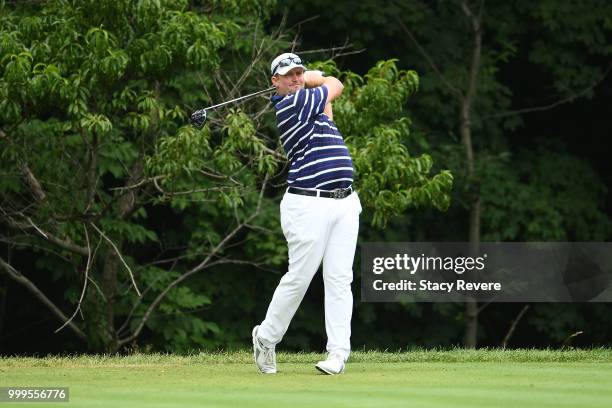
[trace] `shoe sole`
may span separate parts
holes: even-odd
[[[343,373],[344,372],[344,368],[338,373],[334,373],[326,370],[322,368],[317,365],[314,367],[322,373],[328,375],[339,375]]]

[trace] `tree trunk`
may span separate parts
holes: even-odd
[[[105,345],[105,351],[112,353],[116,352],[118,343],[114,320],[114,311],[115,299],[117,291],[117,269],[119,266],[119,258],[112,248],[110,248],[105,258],[102,279],[102,289],[106,302],[104,306],[105,333],[105,337],[104,341]]]
[[[475,194],[470,203],[469,234],[469,240],[470,256],[477,256],[479,251],[480,235],[480,200],[479,193],[470,187],[470,194]],[[464,320],[465,324],[464,345],[467,348],[475,348],[477,344],[478,318],[478,304],[475,299],[470,298],[465,301]],[[468,166],[469,182],[474,183],[473,176],[473,153],[471,141],[471,130],[469,126],[469,122],[462,122],[462,138],[466,147],[466,157]]]
[[[1,341],[2,337],[6,312],[6,305],[8,301],[9,285],[9,280],[8,276],[4,277],[3,275],[2,279],[3,281],[0,287],[1,294],[0,309],[0,350],[3,349]],[[9,259],[10,262],[10,256]]]
[[[473,45],[468,84],[465,96],[461,98],[460,125],[461,140],[465,150],[470,199],[469,234],[469,240],[471,256],[477,256],[479,251],[480,235],[480,216],[481,212],[479,187],[474,175],[474,154],[471,129],[471,112],[476,92],[481,57],[482,41],[481,23],[482,9],[482,2],[478,15],[474,15],[467,2],[463,0],[462,9],[470,21],[472,27]],[[470,298],[465,301],[464,317],[465,323],[464,346],[468,348],[475,348],[477,344],[478,322],[478,302],[474,299]]]
[[[118,270],[121,266],[121,261],[118,254],[114,249],[109,247],[108,251],[104,260],[104,266],[102,280],[102,289],[106,299],[105,310],[105,322],[106,330],[105,347],[107,352],[113,353],[118,351],[119,347],[118,334],[115,325],[115,320],[114,309],[118,283]],[[120,197],[118,201],[118,218],[123,219],[129,217],[134,210],[140,205],[136,199],[136,190],[129,190]],[[134,164],[130,170],[130,176],[126,185],[127,186],[135,184],[142,178],[144,168],[142,159],[138,159]],[[122,252],[123,242],[122,238],[114,242],[118,251]]]

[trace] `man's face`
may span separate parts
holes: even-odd
[[[292,94],[296,92],[300,89],[304,88],[304,70],[300,67],[296,67],[289,71],[284,75],[277,74],[272,77],[272,82],[273,86],[277,88],[277,94],[282,95]]]

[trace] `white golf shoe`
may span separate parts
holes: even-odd
[[[337,355],[332,354],[325,360],[318,362],[315,367],[324,374],[333,375],[341,374],[345,368],[345,363],[343,358]]]
[[[277,372],[276,365],[276,358],[275,347],[260,339],[257,334],[259,325],[256,325],[253,330],[252,333],[254,356],[255,363],[260,372],[266,374],[274,374]]]

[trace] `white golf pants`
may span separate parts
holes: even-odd
[[[350,352],[351,319],[353,302],[351,288],[353,276],[352,267],[356,246],[359,224],[359,215],[362,209],[357,193],[353,192],[350,196],[340,199],[306,196],[289,193],[285,193],[280,205],[282,230],[288,242],[288,255],[289,261],[288,272],[282,277],[269,306],[265,319],[261,324],[258,333],[261,338],[273,344],[280,343],[313,277],[323,261],[325,324],[328,340],[326,349],[328,353],[338,355],[346,360]]]

